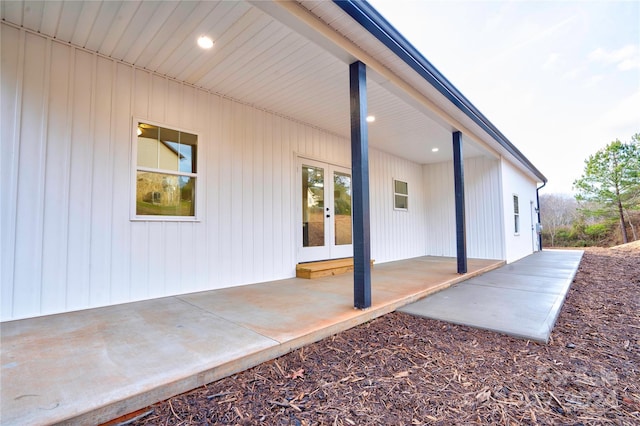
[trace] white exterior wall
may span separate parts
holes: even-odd
[[[1,259],[1,321],[290,277],[295,274],[295,154],[348,166],[350,162],[350,141],[323,131],[229,100],[127,65],[2,24],[2,143],[0,207]],[[199,133],[200,222],[145,222],[130,220],[131,186],[131,144],[133,116]],[[372,257],[379,262],[425,255],[425,208],[421,166],[380,152],[370,151]],[[393,211],[392,178],[408,181],[411,205],[408,212]]]
[[[436,256],[456,256],[456,233],[453,162],[439,163],[423,165],[423,173],[425,189],[426,215],[426,254]]]
[[[504,225],[506,260],[509,263],[522,258],[532,253],[537,250],[537,236],[535,232],[535,225],[537,218],[534,210],[532,213],[532,201],[534,209],[536,206],[536,191],[537,183],[523,174],[513,165],[503,158],[501,162],[503,185]],[[519,200],[520,222],[520,232],[515,234],[513,195],[518,195]]]
[[[426,255],[426,242],[423,237],[426,227],[425,216],[424,189],[421,166],[407,160],[400,159],[378,151],[372,150],[369,155],[370,169],[370,205],[371,235],[371,257],[378,263]],[[406,211],[394,210],[394,197],[393,178],[408,183],[408,207]]]
[[[502,203],[500,187],[500,162],[486,157],[464,158],[465,210],[467,245],[467,255],[471,258],[504,259],[502,216]],[[426,196],[426,254],[438,256],[456,256],[456,234],[453,161],[449,162],[423,165]]]

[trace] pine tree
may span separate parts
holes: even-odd
[[[617,139],[585,160],[585,168],[582,176],[574,182],[574,187],[577,191],[576,200],[581,201],[589,201],[594,202],[602,208],[603,212],[615,212],[618,216],[622,233],[623,243],[628,243],[628,238],[625,223],[625,211],[640,208],[640,133],[633,135],[629,143],[624,143]]]

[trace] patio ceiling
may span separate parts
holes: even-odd
[[[282,6],[233,1],[5,1],[1,3],[1,18],[8,22],[71,44],[210,91],[314,126],[348,138],[350,133],[348,64],[356,58],[334,46],[330,49],[311,30],[300,31],[295,20],[277,19],[264,11]],[[452,160],[451,126],[373,70],[368,71],[368,111],[377,118],[369,127],[370,146],[422,164]],[[313,15],[344,32],[358,25],[331,2],[307,2],[302,5]],[[483,148],[474,142],[465,144],[465,156],[490,155],[501,150],[494,147]],[[352,41],[366,47],[376,40],[360,28],[361,34],[351,33]],[[202,50],[195,42],[203,33],[215,40],[212,50]],[[458,111],[440,100],[443,110],[455,115]],[[379,46],[374,46],[382,58],[393,56]],[[416,84],[426,85],[416,77]]]

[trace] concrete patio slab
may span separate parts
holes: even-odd
[[[5,425],[98,424],[137,410],[172,396],[241,371],[382,315],[455,283],[501,266],[504,262],[493,260],[473,260],[469,262],[470,273],[465,277],[455,273],[455,259],[426,257],[377,265],[372,272],[372,308],[365,310],[353,309],[353,274],[310,280],[295,278],[43,317],[0,323],[1,347],[0,424]]]
[[[19,321],[2,324],[2,407],[1,416],[2,424],[17,424],[26,425],[59,423],[86,412],[98,412],[109,402],[122,400],[125,395],[138,395],[142,391],[164,387],[162,395],[168,390],[166,386],[186,387],[195,375],[205,374],[213,368],[273,347],[277,342],[254,331],[240,326],[174,298],[160,299]],[[126,414],[126,409],[118,415]]]
[[[521,275],[514,273],[507,274],[505,273],[493,274],[487,277],[481,276],[474,283],[480,286],[486,286],[502,288],[510,288],[524,291],[541,292],[555,294],[561,294],[565,287],[563,281],[553,277],[546,277],[527,275]]]
[[[417,308],[441,319],[459,322],[451,313],[465,314],[464,322],[527,338],[546,339],[555,320],[583,252],[545,251],[501,268],[502,261],[469,259],[469,274],[462,276],[455,273],[455,258],[426,257],[375,265],[372,276],[373,307],[364,311],[352,308],[353,274],[348,274],[314,280],[290,279],[37,318],[1,323],[1,423],[9,425],[66,423],[71,424],[96,424],[142,408],[155,402],[245,369],[389,312],[467,279],[471,284],[459,284],[403,309],[408,312]]]
[[[181,299],[208,312],[212,312],[228,321],[266,336],[278,342],[283,342],[301,337],[337,322],[346,321],[357,315],[352,306],[348,286],[322,283],[316,280],[300,279],[292,279],[261,284],[257,286],[253,285],[182,296]],[[275,306],[282,306],[282,309],[274,309]],[[315,309],[314,306],[322,306],[322,309]]]
[[[399,311],[423,317],[490,330],[521,338],[543,342],[547,342],[567,293],[577,270],[584,251],[574,250],[547,250],[530,255],[526,258],[477,277],[472,278],[417,302],[403,307]]]

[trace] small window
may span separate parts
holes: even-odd
[[[137,126],[134,150],[135,174],[135,194],[133,218],[149,220],[193,220],[196,216],[196,201],[198,138],[196,134],[176,130],[144,122],[135,122]]]
[[[517,236],[519,233],[520,228],[519,215],[519,202],[518,195],[513,195],[513,199],[514,219],[514,232]]]
[[[400,181],[394,179],[394,208],[397,210],[408,210],[408,186],[407,182]]]

